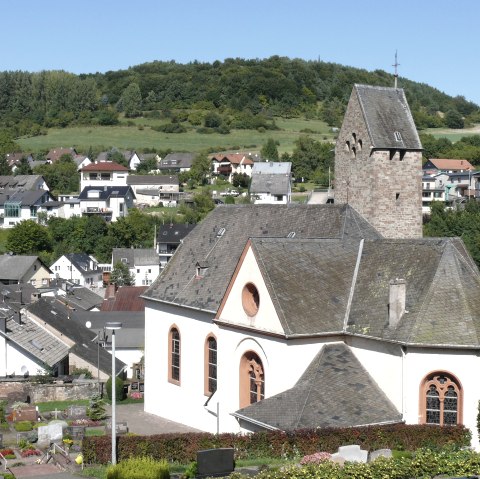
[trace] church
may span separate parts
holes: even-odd
[[[335,205],[219,205],[189,234],[153,285],[145,293],[145,411],[209,432],[235,432],[398,423],[450,425],[463,424],[472,431],[472,445],[479,446],[476,425],[480,387],[472,374],[480,368],[480,273],[460,238],[422,238],[421,187],[422,148],[403,89],[354,85],[335,150]]]

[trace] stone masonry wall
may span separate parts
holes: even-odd
[[[41,402],[70,400],[89,399],[98,389],[97,381],[91,381],[79,383],[55,384],[41,384],[24,381],[2,381],[0,384],[0,398],[6,398],[10,404],[17,401],[34,403]]]
[[[335,150],[335,203],[340,204],[348,203],[386,238],[422,238],[421,185],[421,164],[422,158],[420,151],[405,151],[403,158],[397,150],[391,159],[390,150],[373,150],[361,108],[355,91],[353,91],[348,105],[343,124],[338,137]]]

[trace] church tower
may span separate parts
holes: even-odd
[[[353,89],[335,147],[335,204],[349,204],[386,238],[422,238],[422,188],[421,184],[422,172],[422,147],[403,89],[360,85],[355,85]]]

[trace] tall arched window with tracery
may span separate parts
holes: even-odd
[[[168,376],[169,381],[176,384],[180,384],[181,347],[181,343],[179,330],[175,327],[172,327],[169,332],[169,340],[168,351],[169,355]]]
[[[420,393],[420,408],[421,422],[426,424],[451,425],[462,424],[463,397],[461,385],[457,379],[451,374],[444,372],[435,372],[428,375],[422,383]]]
[[[204,360],[205,368],[205,395],[211,396],[215,392],[217,388],[217,342],[216,338],[212,335],[207,337],[205,344],[205,356]]]
[[[243,355],[240,364],[240,407],[242,408],[254,403],[262,400],[265,396],[265,375],[262,362],[258,355],[251,350]]]

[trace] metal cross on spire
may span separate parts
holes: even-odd
[[[397,88],[398,72],[397,67],[400,66],[400,65],[397,60],[397,51],[396,49],[395,56],[395,62],[392,66],[396,67],[395,68],[394,77],[394,86],[395,90]]]

